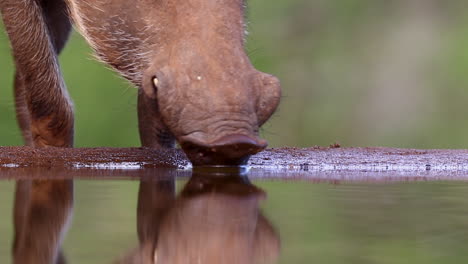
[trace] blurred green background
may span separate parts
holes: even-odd
[[[282,82],[284,96],[278,111],[264,127],[262,135],[270,141],[270,146],[297,146],[328,145],[337,141],[345,146],[385,146],[431,148],[468,148],[468,124],[466,120],[468,99],[468,11],[465,0],[442,1],[434,0],[294,0],[284,1],[251,0],[248,11],[249,21],[248,52],[257,69],[277,75]],[[74,33],[60,58],[64,76],[76,108],[76,147],[105,146],[139,146],[136,116],[136,89],[92,58],[88,46],[78,34]],[[2,29],[0,36],[0,145],[22,145],[14,116],[12,88],[13,67],[7,38]]]
[[[258,69],[277,75],[282,82],[284,96],[278,111],[264,127],[262,133],[273,147],[327,145],[337,142],[344,146],[379,146],[433,148],[468,148],[468,63],[468,11],[465,0],[291,0],[250,0],[249,5],[249,23],[248,50],[251,60]],[[309,263],[313,261],[332,263],[439,263],[444,260],[462,264],[468,257],[463,247],[466,237],[466,186],[435,184],[349,186],[313,185],[309,183],[262,182],[270,196],[265,207],[266,213],[280,230],[284,247],[283,263]],[[76,118],[75,146],[80,147],[109,146],[139,146],[136,116],[136,89],[90,57],[89,47],[78,34],[74,33],[60,58],[64,77],[75,104]],[[77,182],[75,218],[64,247],[74,263],[106,263],[136,243],[135,224],[136,182],[86,182]],[[20,134],[15,121],[12,89],[13,65],[6,35],[0,29],[0,146],[22,145]],[[0,182],[0,263],[8,263],[12,229],[11,220],[13,182]]]

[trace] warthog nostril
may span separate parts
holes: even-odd
[[[246,163],[250,156],[261,151],[266,148],[267,144],[266,140],[254,138],[246,135],[236,134],[232,134],[221,138],[209,144],[202,142],[188,136],[181,139],[181,145],[188,157],[194,165],[240,165]]]

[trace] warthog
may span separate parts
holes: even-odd
[[[72,148],[74,125],[73,107],[62,78],[57,56],[65,45],[73,22],[94,50],[98,58],[113,68],[139,88],[138,97],[138,112],[140,137],[143,147],[173,147],[177,140],[194,165],[222,164],[237,165],[246,162],[249,156],[264,149],[267,142],[258,137],[258,129],[272,115],[280,100],[280,85],[276,77],[254,70],[244,50],[245,25],[244,19],[245,3],[241,0],[0,0],[0,10],[11,44],[16,66],[15,85],[15,98],[17,117],[26,145],[41,147],[51,146]],[[19,264],[34,263],[64,263],[60,248],[60,244],[73,203],[73,182],[69,180],[57,181],[26,180],[18,182],[16,187],[14,261]]]
[[[56,0],[1,0],[0,8],[11,43],[16,65],[15,91],[17,115],[27,145],[69,147],[73,146],[73,108],[60,72],[57,56],[65,45],[73,22],[94,50],[98,58],[113,68],[139,88],[138,99],[139,128],[142,145],[152,147],[172,147],[177,140],[193,164],[242,164],[251,155],[264,149],[268,143],[258,137],[258,129],[272,114],[280,101],[280,87],[278,79],[271,75],[257,71],[250,62],[244,49],[245,25],[244,18],[245,4],[243,0]]]

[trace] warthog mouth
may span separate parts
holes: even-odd
[[[191,135],[185,136],[180,139],[180,145],[194,166],[205,165],[242,165],[246,164],[250,156],[263,150],[267,147],[267,143],[265,140],[241,134],[231,134],[223,137],[211,143],[204,143],[190,136]]]

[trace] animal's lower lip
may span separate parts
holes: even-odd
[[[246,149],[250,154],[254,154],[266,148],[268,144],[266,140],[257,138],[253,138],[245,135],[229,135],[208,143],[206,143],[196,139],[189,136],[182,137],[179,141],[182,148],[187,147],[192,147],[203,148],[207,152],[217,153],[222,148],[229,148],[236,151],[242,148]]]
[[[265,140],[258,139],[255,137],[239,134],[232,134],[220,138],[211,143],[207,143],[201,142],[195,138],[188,137],[181,138],[181,146],[184,150],[186,154],[195,166],[212,165],[238,165],[245,164],[250,156],[259,152],[266,148],[267,144]]]

